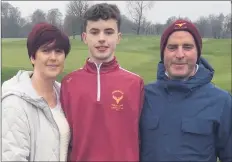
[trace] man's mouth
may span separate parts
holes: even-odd
[[[108,47],[106,46],[97,46],[97,48],[96,46],[97,50],[102,51],[104,51],[108,49]]]
[[[182,63],[184,62],[180,63],[182,62],[177,63],[179,62],[175,62],[171,64],[178,65],[184,65],[188,63]]]
[[[173,64],[176,65],[186,65],[184,64]]]
[[[57,65],[46,65],[49,67],[55,68],[59,66]]]

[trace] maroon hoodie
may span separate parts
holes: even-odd
[[[80,69],[71,73],[64,77],[61,84],[61,103],[71,129],[72,139],[70,143],[69,156],[69,160],[74,161],[139,161],[139,119],[143,102],[144,86],[143,80],[137,75],[121,68],[114,57],[114,58],[111,62],[101,64],[98,68],[94,63],[87,61],[83,69]]]

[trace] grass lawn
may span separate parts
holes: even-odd
[[[159,37],[149,36],[139,36],[127,35],[123,37],[121,43],[117,46],[116,55],[118,60],[123,68],[124,68],[140,75],[141,75],[145,82],[146,83],[153,82],[156,78],[157,64],[160,59],[159,43],[160,39]],[[231,92],[231,39],[206,39],[203,43],[203,50],[202,54],[210,63],[214,67],[215,71],[213,82],[215,84],[219,87],[223,89],[227,90]],[[18,70],[21,69],[31,70],[32,68],[27,54],[26,43],[26,39],[2,39],[2,82],[6,80],[15,75]],[[58,77],[59,82],[63,76],[68,73],[78,68],[82,67],[88,54],[87,47],[78,39],[75,40],[71,39],[72,49],[66,60],[64,73]]]

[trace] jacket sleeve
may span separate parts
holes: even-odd
[[[28,121],[27,116],[23,108],[19,98],[15,96],[10,96],[2,100],[2,160],[5,161],[29,161],[30,147],[30,140],[29,125]]]
[[[225,103],[221,117],[221,121],[219,126],[218,129],[217,139],[216,144],[216,148],[217,154],[221,162],[231,162],[232,160],[232,103],[231,105],[232,100],[232,96],[230,94],[229,96]]]
[[[141,112],[143,107],[144,101],[144,82],[145,81],[141,80],[140,91],[140,114]]]

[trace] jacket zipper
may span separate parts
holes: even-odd
[[[102,63],[98,65],[98,64],[95,63],[97,70],[97,101],[100,101],[101,92],[101,88],[100,75],[100,70]]]

